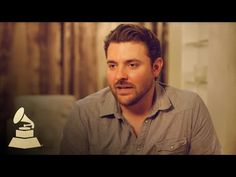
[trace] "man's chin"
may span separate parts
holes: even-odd
[[[121,98],[123,99],[118,98],[119,105],[120,103],[121,105],[126,107],[131,106],[133,106],[135,103],[136,102],[132,99],[127,99]]]
[[[112,92],[114,96],[120,105],[121,104],[122,106],[126,106],[126,107],[134,105],[136,103],[135,99],[135,95],[129,94],[119,94],[116,92]]]

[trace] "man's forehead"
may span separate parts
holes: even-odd
[[[107,53],[107,58],[110,59],[114,59],[114,57],[124,57],[129,59],[138,58],[141,56],[148,56],[147,48],[146,48],[145,44],[139,42],[135,42],[131,41],[133,42],[124,42],[114,43],[114,42],[109,45]]]

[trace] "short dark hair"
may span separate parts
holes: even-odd
[[[135,41],[144,43],[146,46],[148,51],[148,55],[151,59],[152,63],[159,57],[161,57],[161,51],[160,42],[154,33],[150,30],[142,26],[131,24],[121,24],[109,33],[104,42],[104,47],[106,58],[107,56],[107,51],[109,46],[111,42],[115,42],[119,43],[120,42],[124,42]]]

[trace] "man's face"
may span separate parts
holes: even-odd
[[[121,105],[126,106],[130,106],[134,105],[144,99],[148,92],[150,92],[154,86],[155,77],[159,75],[161,66],[158,71],[158,68],[151,64],[151,60],[148,56],[147,48],[143,43],[139,42],[126,42],[116,43],[112,42],[109,46],[107,52],[107,63],[108,67],[107,72],[107,80],[113,94]]]

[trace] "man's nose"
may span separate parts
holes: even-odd
[[[118,69],[116,75],[116,79],[119,80],[127,80],[128,78],[128,74],[125,68],[121,67],[119,68]]]

